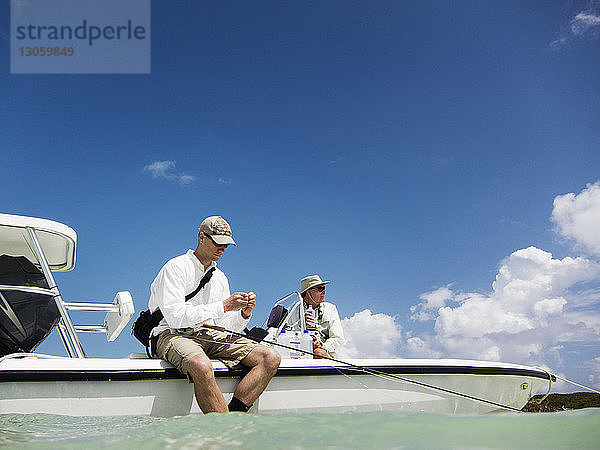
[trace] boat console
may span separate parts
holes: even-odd
[[[301,359],[312,359],[312,352],[313,350],[312,339],[306,327],[304,303],[299,292],[292,292],[275,303],[267,320],[264,325],[267,334],[263,341],[264,344],[273,346],[280,354],[282,358]]]

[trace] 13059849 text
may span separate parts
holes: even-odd
[[[56,57],[61,56],[73,56],[75,53],[75,49],[72,47],[47,47],[43,46],[39,47],[36,46],[32,47],[26,46],[28,47],[19,47],[20,56],[39,56],[43,57],[45,56],[49,57],[52,56]]]

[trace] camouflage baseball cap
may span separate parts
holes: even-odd
[[[198,230],[211,237],[214,241],[216,243],[220,245],[231,244],[238,246],[233,239],[230,225],[220,216],[209,216],[201,224]]]

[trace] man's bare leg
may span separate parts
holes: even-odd
[[[252,405],[265,389],[270,381],[277,371],[281,360],[279,353],[275,350],[269,347],[259,345],[252,350],[245,358],[241,360],[241,364],[251,369],[242,379],[239,383],[234,393],[234,397],[241,401],[246,405]]]
[[[212,364],[206,355],[197,355],[190,360],[188,364],[188,372],[192,378],[194,386],[194,391],[197,403],[204,414],[212,412],[228,412],[228,408],[224,398],[216,382]]]

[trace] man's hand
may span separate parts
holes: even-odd
[[[247,306],[248,300],[248,294],[239,292],[236,292],[230,296],[230,297],[223,301],[224,312],[237,310]]]
[[[248,293],[247,305],[246,306],[242,308],[241,312],[242,316],[244,319],[248,319],[252,314],[256,304],[255,300],[256,296],[253,292],[249,292],[251,293]]]
[[[224,311],[233,311],[241,309],[242,316],[246,319],[251,316],[255,306],[255,302],[256,296],[253,292],[246,293],[237,292],[233,294],[223,302]]]
[[[326,350],[322,347],[320,343],[316,342],[313,342],[313,354],[315,359],[324,358],[330,358],[330,356]]]

